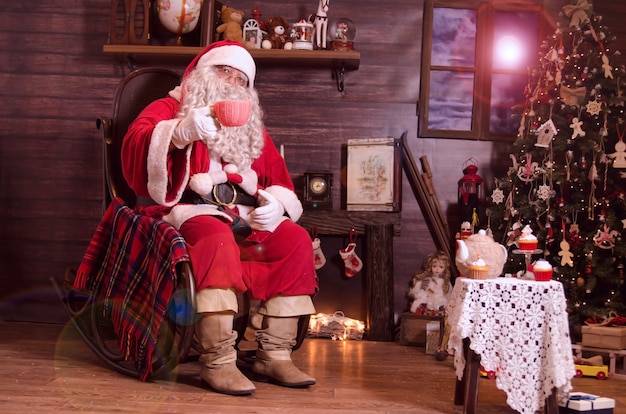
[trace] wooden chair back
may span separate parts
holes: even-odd
[[[134,193],[128,186],[122,174],[121,161],[121,150],[124,137],[130,124],[148,104],[155,100],[166,96],[168,92],[180,83],[181,76],[175,72],[164,68],[152,67],[145,67],[133,71],[123,78],[116,89],[113,101],[113,109],[111,117],[99,117],[96,122],[97,127],[103,131],[104,204],[103,209],[107,208],[113,198],[120,197],[128,206],[135,206],[136,198]]]

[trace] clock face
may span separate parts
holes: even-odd
[[[304,191],[303,206],[305,209],[328,210],[332,209],[332,174],[328,172],[312,171],[304,172],[305,180],[305,186]]]
[[[309,183],[311,191],[315,194],[323,194],[327,187],[327,183],[326,180],[320,177],[312,177]]]

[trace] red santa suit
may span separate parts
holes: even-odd
[[[284,209],[285,215],[274,228],[255,231],[239,244],[233,235],[230,217],[212,204],[189,204],[180,200],[190,189],[198,194],[209,194],[214,185],[232,180],[228,164],[214,157],[203,140],[194,141],[184,148],[170,151],[173,134],[181,119],[176,117],[181,107],[182,93],[179,86],[167,96],[148,105],[130,126],[124,140],[121,157],[124,176],[140,201],[136,208],[136,212],[165,220],[178,229],[187,242],[198,293],[198,312],[211,312],[234,308],[231,300],[212,295],[209,300],[202,300],[202,290],[232,290],[239,292],[248,291],[252,298],[265,301],[280,296],[303,296],[309,299],[317,290],[311,239],[307,231],[296,223],[302,213],[302,206],[294,191],[294,187],[285,163],[268,133],[263,129],[263,146],[261,154],[251,163],[250,167],[235,174],[235,182],[248,194],[257,196],[257,189],[263,189],[276,198]],[[253,87],[255,71],[254,62],[242,55],[240,44],[220,42],[219,50],[211,45],[188,66],[183,79],[188,76],[206,53],[203,64],[231,66],[245,73],[249,80],[249,88]],[[236,205],[228,207],[246,219],[255,207]],[[312,303],[302,313],[315,313]]]

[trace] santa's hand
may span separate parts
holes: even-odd
[[[192,108],[187,114],[179,123],[174,130],[171,143],[178,148],[182,149],[191,143],[198,140],[206,140],[214,137],[218,129],[214,118],[210,116],[210,112],[209,108]]]
[[[285,209],[281,203],[271,194],[264,190],[260,189],[258,191],[258,197],[259,207],[255,208],[250,214],[250,224],[253,229],[258,230],[262,230],[273,231],[284,218]]]

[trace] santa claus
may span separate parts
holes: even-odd
[[[307,231],[296,223],[303,212],[284,161],[263,125],[263,114],[254,85],[256,67],[251,55],[238,43],[226,40],[209,45],[187,67],[181,84],[164,97],[145,108],[129,128],[122,147],[122,166],[125,179],[137,195],[136,212],[167,221],[177,228],[186,240],[196,283],[198,320],[195,331],[201,348],[201,377],[204,384],[219,392],[235,395],[250,395],[256,387],[236,366],[236,333],[233,329],[234,316],[238,310],[237,294],[243,292],[262,302],[258,311],[263,317],[262,325],[256,333],[258,344],[253,371],[280,385],[291,387],[303,387],[315,384],[315,380],[295,367],[290,356],[296,339],[299,316],[316,313],[311,299],[317,288],[311,239]],[[250,113],[241,125],[230,126],[216,117],[216,103],[226,101],[250,101]]]

